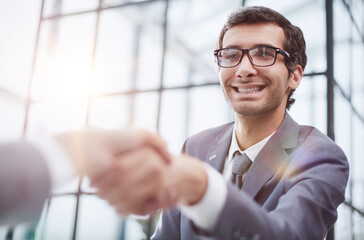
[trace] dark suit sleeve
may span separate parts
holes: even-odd
[[[50,178],[48,170],[43,157],[33,146],[25,142],[19,142],[10,144],[0,145],[0,225],[6,224],[16,224],[21,222],[33,220],[40,215],[45,199],[48,197],[50,189]]]

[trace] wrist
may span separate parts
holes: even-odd
[[[178,161],[180,162],[180,166],[175,168],[176,170],[174,174],[177,180],[175,184],[179,197],[178,198],[180,203],[187,206],[196,204],[201,200],[205,193],[207,188],[208,179],[206,170],[203,163],[201,161],[188,156],[182,156]]]
[[[76,132],[66,132],[68,133],[64,133],[53,136],[55,140],[64,151],[71,161],[78,175],[80,175],[84,174],[84,162],[82,159],[84,155],[84,146],[80,139],[81,139],[80,135]]]

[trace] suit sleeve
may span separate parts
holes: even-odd
[[[290,240],[299,239],[303,240],[318,239],[324,239],[327,230],[331,228],[337,218],[337,207],[344,201],[345,192],[349,171],[348,161],[342,150],[330,140],[315,132],[297,146],[286,153],[288,157],[271,179],[267,181],[254,199],[245,192],[238,190],[227,182],[227,197],[224,206],[212,231],[207,232],[197,228],[176,210],[163,212],[159,227],[156,231],[157,239],[193,239],[195,235],[204,235],[214,239],[251,239]],[[205,159],[205,152],[201,150],[200,143],[208,141],[195,138],[199,141],[187,140],[182,151],[200,159]],[[187,234],[192,234],[190,238]]]
[[[327,230],[333,225],[337,218],[337,208],[344,200],[344,195],[348,177],[348,163],[344,154],[341,149],[336,146],[328,151],[322,148],[316,148],[316,154],[306,148],[308,155],[303,148],[296,156],[299,158],[295,166],[288,165],[284,175],[281,180],[285,183],[281,193],[277,193],[277,203],[272,206],[260,205],[245,194],[228,185],[228,194],[226,203],[218,221],[211,235],[219,239],[237,239],[241,238],[254,239],[288,240],[297,239],[324,239]],[[270,195],[269,197],[273,198],[276,196]]]
[[[45,200],[48,196],[50,191],[50,179],[49,172],[42,155],[37,150],[37,149],[28,143],[24,142],[20,142],[4,145],[0,145],[0,225],[6,224],[16,224],[21,222],[33,220],[40,215]]]

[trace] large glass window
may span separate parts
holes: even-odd
[[[289,113],[301,124],[313,125],[326,134],[329,123],[334,123],[335,141],[345,150],[351,165],[350,181],[347,190],[345,203],[340,206],[338,220],[334,229],[335,239],[364,239],[364,154],[362,145],[364,137],[364,3],[360,0],[333,0],[334,52],[334,116],[329,120],[327,93],[328,88],[327,29],[326,18],[328,1],[232,0],[142,0],[76,0],[13,0],[0,2],[0,133],[0,142],[18,139],[24,136],[33,137],[43,133],[49,134],[82,127],[86,125],[110,129],[131,126],[140,126],[152,131],[158,131],[166,140],[171,151],[178,154],[186,137],[207,128],[219,125],[232,120],[232,113],[225,101],[219,85],[217,69],[212,55],[219,33],[228,13],[242,5],[263,5],[279,11],[303,30],[307,44],[308,62],[301,85],[295,93],[296,102]],[[159,215],[150,218],[134,216],[125,218],[118,216],[113,208],[95,195],[87,179],[76,179],[54,192],[45,205],[42,216],[35,228],[21,225],[14,227],[0,227],[0,240],[12,235],[17,239],[35,229],[35,239],[149,239]]]

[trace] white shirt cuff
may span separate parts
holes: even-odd
[[[75,170],[71,159],[62,148],[56,141],[56,140],[48,136],[42,136],[35,138],[31,139],[30,141],[41,153],[44,157],[50,173],[51,183],[51,189],[53,190],[62,186],[75,177]]]
[[[179,205],[180,210],[186,217],[193,221],[196,226],[204,230],[209,231],[213,230],[213,229],[224,206],[226,200],[227,192],[226,182],[222,175],[208,164],[205,164],[208,178],[208,183],[206,191],[204,195],[201,200],[197,203],[191,206]]]

